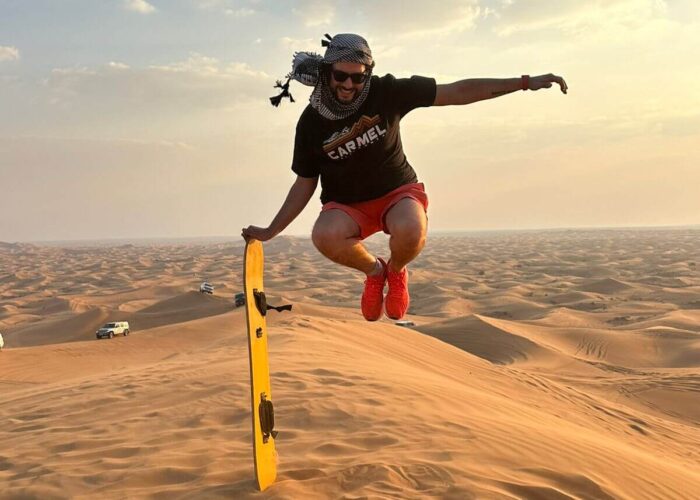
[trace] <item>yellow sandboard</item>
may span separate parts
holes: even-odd
[[[267,309],[263,286],[263,271],[264,259],[262,242],[255,240],[249,240],[246,245],[244,261],[244,285],[250,364],[254,462],[256,481],[261,492],[276,480],[277,456],[275,446],[274,415],[272,407],[270,385],[267,338],[265,315]]]

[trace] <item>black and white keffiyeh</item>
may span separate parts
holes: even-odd
[[[275,87],[282,88],[280,95],[269,98],[274,106],[278,106],[284,96],[295,102],[289,91],[289,84],[292,79],[305,85],[315,87],[310,98],[310,105],[324,117],[331,120],[337,120],[348,117],[356,112],[364,102],[369,92],[371,78],[368,77],[360,94],[350,103],[342,103],[335,98],[329,86],[330,65],[337,62],[353,62],[365,65],[370,75],[374,64],[371,51],[365,39],[359,35],[351,34],[338,34],[332,37],[326,33],[327,40],[322,40],[322,45],[327,48],[323,56],[312,52],[296,52],[293,59],[292,71],[286,75],[287,80],[285,84],[278,80]]]

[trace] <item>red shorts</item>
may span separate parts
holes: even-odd
[[[358,203],[346,204],[331,201],[323,205],[321,212],[333,209],[337,209],[341,210],[350,216],[360,227],[360,239],[364,239],[381,230],[388,234],[385,223],[385,217],[387,212],[399,201],[405,198],[410,198],[415,200],[422,205],[427,214],[428,202],[428,198],[425,192],[423,183],[413,183],[404,185],[379,198]]]

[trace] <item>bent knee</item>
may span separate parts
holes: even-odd
[[[390,229],[389,235],[401,241],[418,243],[424,241],[426,236],[426,226],[422,221],[416,220],[404,220],[399,222],[395,222]]]
[[[345,229],[331,226],[326,226],[324,227],[314,227],[311,237],[313,243],[316,248],[323,253],[326,253],[347,242],[347,240],[353,237]]]

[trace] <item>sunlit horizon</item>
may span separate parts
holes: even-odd
[[[158,235],[142,237],[87,238],[68,239],[0,241],[0,243],[14,244],[55,245],[79,246],[83,244],[114,244],[161,243],[165,244],[192,243],[214,244],[219,243],[246,243],[240,234],[222,235],[186,235],[178,236]],[[455,228],[439,229],[428,229],[428,236],[454,236],[491,233],[546,233],[569,232],[595,232],[660,231],[700,230],[700,224],[693,224],[689,225],[635,226],[591,226],[569,227],[499,228],[479,229],[459,229]],[[310,234],[306,232],[292,233],[286,231],[275,238],[311,239]],[[378,233],[369,238],[389,238],[388,234]]]

